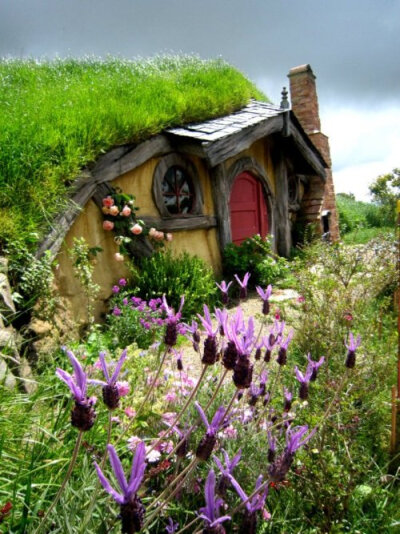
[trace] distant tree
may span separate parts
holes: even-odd
[[[338,192],[336,196],[339,197],[346,199],[355,200],[355,196],[354,194],[350,192],[351,193],[340,192],[339,194]]]
[[[388,225],[393,225],[395,218],[396,203],[399,198],[400,200],[400,168],[395,168],[392,172],[387,174],[378,176],[374,182],[368,187],[372,196],[373,201],[381,207],[382,213],[382,217],[384,217]]]

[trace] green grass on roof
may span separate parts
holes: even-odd
[[[139,142],[161,131],[166,127],[223,115],[243,107],[251,98],[265,99],[264,95],[236,69],[220,60],[205,61],[194,57],[163,57],[145,61],[131,61],[116,59],[59,60],[52,62],[37,62],[33,60],[0,60],[0,248],[10,240],[18,240],[32,248],[48,229],[54,216],[65,207],[68,196],[68,186],[79,173],[80,169],[114,146],[128,142]]]

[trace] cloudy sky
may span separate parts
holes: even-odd
[[[279,103],[281,87],[287,84],[286,75],[291,67],[309,62],[317,78],[322,130],[330,137],[336,192],[354,192],[358,199],[368,200],[368,184],[379,174],[387,173],[400,164],[400,0],[0,0],[0,56],[27,57],[83,56],[89,54],[104,56],[108,54],[134,58],[163,53],[195,53],[204,58],[222,57],[236,66],[255,82],[274,102]]]

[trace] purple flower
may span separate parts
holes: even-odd
[[[234,275],[241,289],[240,290],[240,299],[246,299],[247,297],[247,287],[248,281],[251,275],[247,272],[244,276],[243,281],[241,281],[237,275],[237,274]]]
[[[214,471],[210,470],[206,481],[205,488],[205,496],[206,506],[200,509],[200,517],[204,520],[206,524],[208,529],[212,529],[227,520],[231,520],[231,516],[223,516],[219,517],[219,509],[223,502],[221,498],[216,498],[215,493],[215,484],[216,480]],[[225,533],[225,529],[221,530],[214,530],[220,534]]]
[[[267,432],[267,437],[269,446],[268,453],[268,462],[273,462],[275,458],[276,450],[277,439],[273,436],[269,429]]]
[[[358,335],[355,341],[352,331],[349,334],[349,343],[345,345],[348,350],[347,356],[346,359],[345,366],[349,368],[354,368],[355,364],[356,354],[356,349],[360,346],[361,342],[361,337],[362,336]]]
[[[297,366],[294,367],[296,377],[300,384],[300,388],[299,395],[300,399],[305,400],[309,397],[308,396],[309,383],[311,379],[312,373],[312,367],[308,366],[306,371],[304,375],[300,370],[299,370]]]
[[[123,364],[127,355],[127,351],[124,349],[115,367],[113,374],[110,376],[105,358],[105,352],[99,352],[99,358],[105,381],[91,379],[89,382],[95,384],[103,386],[102,392],[103,394],[103,400],[105,404],[109,409],[113,409],[117,408],[119,404],[120,394],[117,384],[117,380]]]
[[[118,286],[125,287],[127,284],[127,282],[125,278],[121,278],[118,283],[120,285]]]
[[[317,427],[310,431],[308,435],[303,438],[303,436],[308,432],[308,427],[309,426],[305,425],[292,428],[290,426],[286,433],[286,451],[290,454],[294,454],[298,449],[306,444],[314,435],[316,433]]]
[[[317,377],[319,367],[325,362],[325,358],[321,357],[318,362],[312,360],[311,358],[311,354],[310,353],[307,355],[307,359],[309,363],[307,367],[311,369],[311,374],[310,381],[315,381]]]
[[[232,281],[227,284],[226,283],[225,281],[222,281],[221,284],[216,283],[217,287],[219,288],[222,293],[222,303],[225,305],[227,305],[229,301],[228,293],[230,285],[232,284]]]
[[[196,453],[196,457],[204,461],[208,460],[211,454],[216,442],[216,438],[219,428],[222,423],[224,416],[225,412],[225,408],[221,406],[217,409],[212,420],[210,425],[205,414],[199,403],[196,401],[194,404],[206,428],[206,433],[201,440],[197,448]]]
[[[174,534],[179,527],[179,523],[173,521],[171,517],[168,518],[168,523],[170,523],[166,526],[166,530],[167,534]]]
[[[211,317],[207,305],[203,306],[204,313],[204,317],[198,314],[198,316],[202,323],[204,328],[207,333],[207,336],[204,342],[204,350],[202,359],[202,363],[206,365],[213,365],[217,361],[218,355],[218,349],[216,340],[215,336],[219,328],[218,324],[214,330]]]
[[[87,398],[87,376],[80,363],[76,358],[71,351],[67,351],[67,355],[71,362],[74,369],[74,375],[72,376],[67,372],[59,368],[56,371],[56,375],[67,384],[72,394],[75,401],[75,406],[71,412],[71,424],[82,431],[87,431],[93,426],[96,416],[93,406],[95,402],[93,398]]]
[[[165,344],[169,347],[176,345],[178,333],[177,324],[181,317],[181,311],[184,304],[184,296],[181,297],[180,306],[176,314],[172,308],[168,306],[166,298],[164,293],[162,300],[162,308],[165,312],[167,316],[166,323],[166,329],[164,339]]]
[[[265,291],[259,286],[256,286],[256,290],[260,297],[263,301],[263,305],[262,312],[264,315],[268,315],[269,311],[270,311],[269,298],[272,292],[272,286],[270,285],[269,284]]]
[[[113,309],[112,314],[115,316],[120,316],[122,312],[121,313],[120,307],[119,309],[116,305]]]
[[[289,412],[291,408],[292,404],[292,400],[293,396],[291,392],[286,388],[284,388],[284,407],[283,411],[285,412]]]
[[[245,506],[244,520],[241,526],[241,531],[247,534],[255,534],[257,525],[257,512],[263,508],[268,492],[268,484],[265,488],[248,500],[248,497],[234,477],[230,475],[230,480],[232,485],[238,494],[242,501],[246,503]],[[263,479],[261,474],[257,479],[255,489],[257,490],[261,487]]]
[[[238,453],[230,460],[227,452],[223,449],[221,449],[224,455],[225,461],[225,468],[221,462],[215,455],[213,458],[219,469],[221,473],[217,485],[217,492],[221,497],[225,497],[227,489],[230,483],[229,476],[233,474],[233,471],[239,462],[241,458],[241,449],[239,449]]]
[[[221,336],[225,336],[225,334],[227,331],[228,313],[226,309],[220,310],[222,309],[216,308],[215,309],[215,315],[217,320],[219,324],[219,331]]]
[[[280,346],[277,360],[278,364],[282,366],[287,364],[287,349],[289,344],[293,337],[294,332],[291,330],[288,335],[286,339],[287,340],[281,340],[280,342]]]
[[[100,482],[105,490],[120,506],[120,512],[122,523],[122,532],[140,532],[144,522],[145,510],[143,505],[137,494],[137,492],[142,482],[145,469],[145,445],[141,441],[136,447],[135,455],[133,460],[130,478],[128,483],[123,470],[120,460],[112,444],[107,446],[111,466],[120,489],[118,493],[111,485],[104,475],[99,465],[95,462],[94,463]]]
[[[112,293],[117,294],[120,292],[120,287],[116,285],[115,284],[112,288]]]

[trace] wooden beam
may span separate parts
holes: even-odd
[[[109,182],[125,173],[130,171],[138,167],[150,159],[156,157],[164,155],[172,151],[173,147],[167,137],[163,135],[158,135],[136,146],[131,145],[115,149],[99,159],[92,171],[92,173],[97,183]]]
[[[324,165],[321,160],[317,155],[317,149],[313,150],[307,143],[302,134],[296,127],[292,122],[290,125],[290,133],[299,151],[303,157],[316,172],[320,178],[324,181],[326,180],[326,174]]]
[[[233,134],[222,139],[211,143],[203,143],[203,147],[208,159],[210,166],[213,167],[221,163],[230,157],[234,156],[250,147],[257,140],[273,133],[282,131],[283,125],[283,118],[281,114],[265,120],[254,126],[250,126],[237,133]]]
[[[225,246],[232,241],[231,232],[231,226],[229,202],[229,198],[230,190],[227,178],[226,170],[224,164],[220,164],[210,169],[210,174],[214,207],[216,218],[220,251],[222,256]]]
[[[147,226],[154,227],[158,230],[167,231],[165,232],[176,231],[203,229],[209,229],[217,226],[217,218],[214,216],[201,215],[203,216],[197,216],[173,218],[161,218],[146,216],[138,217],[143,220]]]
[[[287,169],[283,149],[277,147],[275,154],[275,189],[276,193],[275,204],[275,231],[276,239],[275,239],[277,250],[279,255],[286,257],[290,256],[291,242],[291,233],[289,217],[289,205],[288,184]]]

